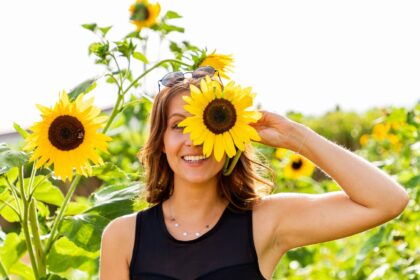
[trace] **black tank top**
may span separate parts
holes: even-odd
[[[215,280],[234,279],[249,280],[265,280],[259,269],[258,261],[252,233],[252,211],[242,211],[234,210],[230,204],[226,208],[215,226],[196,239],[187,241],[177,240],[167,230],[162,209],[162,202],[152,207],[138,212],[136,219],[136,232],[132,258],[130,265],[130,280],[140,280]]]

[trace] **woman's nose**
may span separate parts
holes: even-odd
[[[185,137],[185,145],[189,146],[193,146],[193,143],[190,136],[190,133],[188,133],[184,135]]]

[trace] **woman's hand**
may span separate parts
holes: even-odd
[[[262,117],[255,123],[248,124],[256,129],[261,138],[260,143],[274,147],[279,148],[284,148],[294,150],[302,143],[303,139],[294,139],[290,136],[293,129],[296,129],[297,126],[303,126],[303,125],[273,112],[263,111],[260,110]]]

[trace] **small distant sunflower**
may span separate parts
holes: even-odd
[[[199,63],[198,67],[203,66],[211,66],[218,71],[221,77],[226,79],[230,79],[228,75],[227,74],[228,72],[232,73],[233,71],[233,58],[231,55],[217,54],[214,52],[208,55],[204,55],[204,57],[200,63]]]
[[[373,134],[373,138],[377,140],[383,140],[387,135],[389,131],[390,127],[390,125],[388,124],[379,123],[374,126],[372,134]]]
[[[177,125],[185,127],[183,133],[189,133],[194,145],[199,145],[203,144],[203,152],[206,157],[209,157],[214,149],[214,155],[217,161],[222,160],[225,151],[229,158],[235,157],[237,151],[235,146],[241,151],[245,151],[245,144],[250,142],[251,140],[260,141],[261,139],[257,132],[249,123],[257,122],[262,116],[260,112],[245,110],[252,105],[255,94],[251,93],[251,88],[242,88],[232,82],[228,83],[222,91],[220,83],[210,79],[208,76],[200,81],[200,89],[190,84],[191,95],[182,97],[187,104],[183,108],[193,115],[186,118]]]
[[[303,176],[309,177],[311,176],[313,172],[315,167],[313,163],[304,157],[298,154],[293,154],[289,159],[289,161],[285,168],[284,173],[285,177],[289,178],[296,179]]]
[[[288,150],[283,148],[277,148],[275,152],[275,157],[278,159],[280,159],[285,158],[283,157],[287,154]]]
[[[367,144],[369,140],[369,135],[365,134],[364,134],[359,138],[359,142],[361,146],[363,146],[367,145]]]
[[[51,109],[40,105],[36,105],[42,114],[42,121],[35,123],[30,129],[34,132],[26,138],[25,150],[34,150],[34,151],[29,161],[33,161],[37,160],[36,165],[37,169],[43,166],[47,167],[53,164],[55,175],[64,181],[67,177],[71,182],[74,168],[78,174],[86,176],[91,175],[92,170],[90,165],[89,160],[96,164],[104,164],[101,158],[95,151],[95,147],[104,152],[107,152],[107,143],[111,138],[96,131],[102,127],[107,118],[106,116],[98,116],[101,112],[99,108],[92,106],[93,98],[83,102],[83,95],[79,95],[77,99],[73,102],[69,102],[68,95],[62,91],[59,102]]]
[[[157,18],[160,12],[160,3],[153,4],[149,4],[148,0],[137,0],[136,3],[131,5],[129,10],[131,14],[130,19],[132,23],[136,25],[137,31],[139,31],[145,27],[150,27],[157,23]]]

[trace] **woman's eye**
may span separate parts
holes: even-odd
[[[174,129],[183,129],[183,127],[178,126],[178,123],[175,124],[171,127]]]

